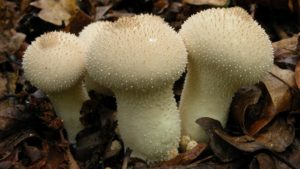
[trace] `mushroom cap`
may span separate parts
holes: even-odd
[[[102,31],[103,28],[102,27],[108,24],[110,24],[110,22],[104,21],[98,21],[85,26],[84,28],[79,34],[79,38],[83,44],[86,50],[86,52],[88,51],[95,37],[97,37],[100,31]],[[104,86],[103,86],[101,82],[97,82],[87,74],[84,79],[85,85],[85,86],[87,89],[88,90],[93,90],[99,93],[106,95],[113,95],[113,92],[109,89]],[[85,58],[86,60],[86,57]]]
[[[187,53],[183,42],[180,36],[166,23],[159,17],[151,15],[139,15],[137,16],[121,18],[117,21],[109,24],[103,25],[102,29],[94,40],[88,53],[87,64],[88,72],[92,78],[104,85],[112,89],[139,90],[147,90],[153,88],[157,88],[172,84],[177,79],[178,79],[184,70],[187,60]]]
[[[79,38],[83,43],[86,47],[89,47],[96,36],[97,36],[98,32],[102,30],[102,27],[108,24],[110,24],[110,22],[106,21],[96,21],[98,22],[94,22],[84,27],[82,31],[79,34]]]
[[[227,8],[228,12],[232,13],[232,14],[242,18],[245,20],[253,21],[253,18],[252,17],[247,11],[240,7],[230,7],[232,8]]]
[[[62,91],[75,85],[78,81],[82,79],[85,73],[84,50],[81,43],[78,38],[74,35],[69,33],[61,32],[51,32],[43,34],[39,37],[26,49],[23,60],[23,65],[25,77],[34,85],[44,91],[49,93]]]
[[[226,81],[231,81],[238,86],[258,82],[261,77],[264,76],[273,64],[273,51],[271,43],[266,33],[257,22],[253,20],[247,12],[241,8],[235,8],[221,8],[209,9],[198,13],[190,17],[183,25],[179,33],[182,37],[184,41],[189,54],[189,60],[194,63],[197,63],[201,67],[207,67],[214,71],[222,72],[215,78],[226,79]]]

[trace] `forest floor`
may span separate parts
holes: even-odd
[[[210,143],[200,143],[194,148],[185,152],[181,150],[179,155],[173,159],[153,164],[148,164],[143,160],[135,158],[130,158],[130,150],[124,150],[122,141],[116,132],[117,123],[114,118],[116,111],[116,103],[113,97],[101,95],[90,90],[90,99],[83,104],[81,121],[86,128],[77,135],[77,146],[71,146],[71,152],[82,169],[121,168],[184,169],[200,168],[205,169],[300,169],[300,63],[299,59],[300,49],[299,37],[300,19],[300,1],[293,0],[188,0],[184,2],[179,0],[82,0],[78,1],[70,0],[0,0],[0,169],[59,169],[68,168],[70,154],[68,154],[69,144],[66,138],[62,120],[56,116],[50,101],[42,92],[28,82],[24,77],[22,67],[22,58],[27,46],[37,37],[46,32],[60,30],[77,34],[89,23],[100,20],[114,21],[123,16],[130,16],[143,13],[150,13],[161,16],[176,30],[179,30],[183,22],[191,15],[202,10],[219,6],[226,7],[239,6],[247,10],[256,21],[265,29],[273,43],[274,53],[274,66],[267,76],[256,85],[244,87],[238,90],[231,104],[230,115],[226,127],[222,128],[218,122],[207,118],[202,120],[202,126],[209,135]],[[183,77],[175,83],[174,92],[178,102],[182,89]]]

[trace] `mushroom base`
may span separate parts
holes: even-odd
[[[147,92],[127,91],[117,91],[115,92],[117,100],[118,113],[117,115],[120,134],[125,145],[126,146],[133,150],[133,155],[146,160],[150,162],[166,160],[172,151],[178,147],[180,138],[180,123],[179,112],[176,106],[176,102],[172,90],[172,86],[165,87],[167,88],[156,90],[152,90]]]

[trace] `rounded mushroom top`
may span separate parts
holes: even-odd
[[[103,26],[107,25],[105,24],[110,24],[110,22],[104,21],[96,21],[98,22],[94,22],[84,27],[82,31],[79,34],[79,38],[84,44],[84,45],[88,47],[92,42],[97,35],[99,31],[101,31]]]
[[[239,85],[243,85],[258,82],[261,77],[264,76],[273,64],[273,51],[271,43],[266,33],[257,22],[253,20],[247,12],[241,8],[223,8],[211,9],[200,12],[190,17],[183,25],[179,33],[182,37],[185,43],[189,56],[190,61],[199,65],[199,68],[204,67],[209,67],[213,71],[221,72],[221,74],[218,78],[225,78],[230,81],[235,81]]]
[[[26,49],[23,60],[23,65],[25,77],[34,85],[46,92],[58,92],[66,89],[75,85],[78,81],[82,79],[85,73],[84,50],[81,43],[78,38],[74,35],[69,33],[61,32],[51,32],[43,34],[39,37]]]
[[[172,84],[184,71],[187,60],[187,53],[183,42],[180,36],[166,23],[159,17],[151,15],[139,15],[132,17],[124,17],[115,22],[104,25],[95,38],[88,53],[87,64],[88,72],[92,78],[104,85],[115,90],[115,89],[126,90],[148,90],[152,88],[157,88]]]

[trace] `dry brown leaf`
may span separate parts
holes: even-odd
[[[155,13],[160,14],[166,9],[169,7],[170,3],[168,0],[158,0],[152,5],[154,5],[154,9]]]
[[[69,25],[68,25],[63,29],[67,32],[73,33],[78,35],[81,30],[87,25],[91,23],[92,21],[91,17],[90,17],[81,10],[78,10],[75,15],[74,15],[70,21]]]
[[[0,34],[0,63],[6,62],[7,61],[7,57],[9,54],[9,56],[13,54],[20,49],[25,39],[26,35],[22,33],[16,32],[15,31],[11,29],[12,30],[8,30],[2,31]],[[1,28],[0,27],[0,32],[1,30]],[[1,25],[0,26],[1,27]]]
[[[230,0],[184,0],[184,2],[189,4],[196,5],[205,5],[220,6],[227,6],[225,5],[229,4]]]
[[[299,39],[299,34],[297,34],[290,38],[284,39],[281,40],[273,43],[272,44],[274,51],[274,56],[276,65],[277,64],[284,67],[289,67],[294,68],[294,66],[295,66],[299,56],[298,53],[299,47],[298,43]]]
[[[268,149],[272,151],[278,152],[282,152],[293,142],[295,135],[295,130],[293,126],[293,125],[287,123],[285,120],[281,119],[277,119],[277,120],[273,122],[271,126],[265,129],[265,131],[260,133],[257,137],[252,137],[247,135],[241,136],[231,136],[226,133],[222,130],[219,129],[214,131],[214,132],[224,140],[233,146],[239,149],[240,150],[248,152],[252,152],[263,149]]]
[[[276,168],[275,163],[273,158],[268,155],[264,153],[259,153],[261,154],[256,155],[250,164],[249,168],[252,169],[271,169]]]
[[[232,106],[232,119],[237,123],[238,123],[245,134],[248,133],[247,128],[245,123],[246,113],[248,111],[246,111],[249,106],[257,104],[262,93],[260,89],[258,87],[252,86],[254,87],[244,88],[238,91],[233,99]]]
[[[204,144],[201,143],[199,144],[189,151],[183,153],[170,160],[166,161],[165,161],[159,166],[164,167],[170,166],[183,165],[188,164],[194,160],[204,151],[207,146],[208,145]]]
[[[300,89],[300,61],[298,61],[296,65],[295,72],[295,78],[298,89]]]
[[[297,34],[290,38],[279,40],[281,41],[274,42],[273,41],[272,46],[274,50],[274,54],[275,58],[281,58],[290,57],[291,55],[295,55],[295,52],[297,49],[298,40],[299,34]]]
[[[281,69],[276,66],[274,66],[271,72],[271,74],[266,76],[262,81],[266,87],[270,96],[271,100],[273,104],[275,113],[277,113],[289,110],[291,105],[292,93],[291,95],[290,87],[292,87],[296,86],[294,76],[294,72],[287,70]]]
[[[270,121],[274,119],[274,118],[278,113],[286,111],[290,109],[291,107],[292,100],[292,96],[291,89],[289,88],[296,86],[295,80],[294,77],[294,72],[293,72],[289,70],[281,69],[276,66],[273,66],[271,73],[266,76],[262,81],[266,88],[267,88],[269,95],[267,99],[267,103],[262,113],[260,118],[253,123],[250,127],[248,131],[250,135],[254,135],[267,125]]]
[[[209,145],[214,154],[223,162],[228,162],[238,158],[241,154],[241,152],[237,149],[225,141],[219,136],[217,135],[216,131],[221,131],[225,133],[223,130],[223,128],[219,121],[207,117],[203,117],[196,120],[196,123],[200,125],[203,128],[207,135],[209,139]]]
[[[103,19],[104,15],[114,6],[111,4],[110,5],[102,6],[96,8],[96,13],[95,20],[98,20]]]
[[[37,0],[39,1],[32,2],[31,5],[41,9],[41,10],[38,14],[39,17],[44,20],[48,22],[52,23],[56,25],[62,25],[63,23],[66,25],[68,25],[71,18],[76,12],[79,8],[77,5],[77,4],[76,0]]]
[[[270,73],[271,73],[271,74],[279,79],[291,88],[293,88],[297,87],[296,81],[295,80],[295,76],[293,71],[286,69],[282,69],[275,65],[274,64]]]
[[[26,130],[22,131],[19,131],[16,133],[7,137],[6,138],[1,140],[0,145],[0,163],[2,160],[6,160],[15,150],[15,149],[20,143],[29,138],[39,138],[37,134],[37,133],[32,130]]]

